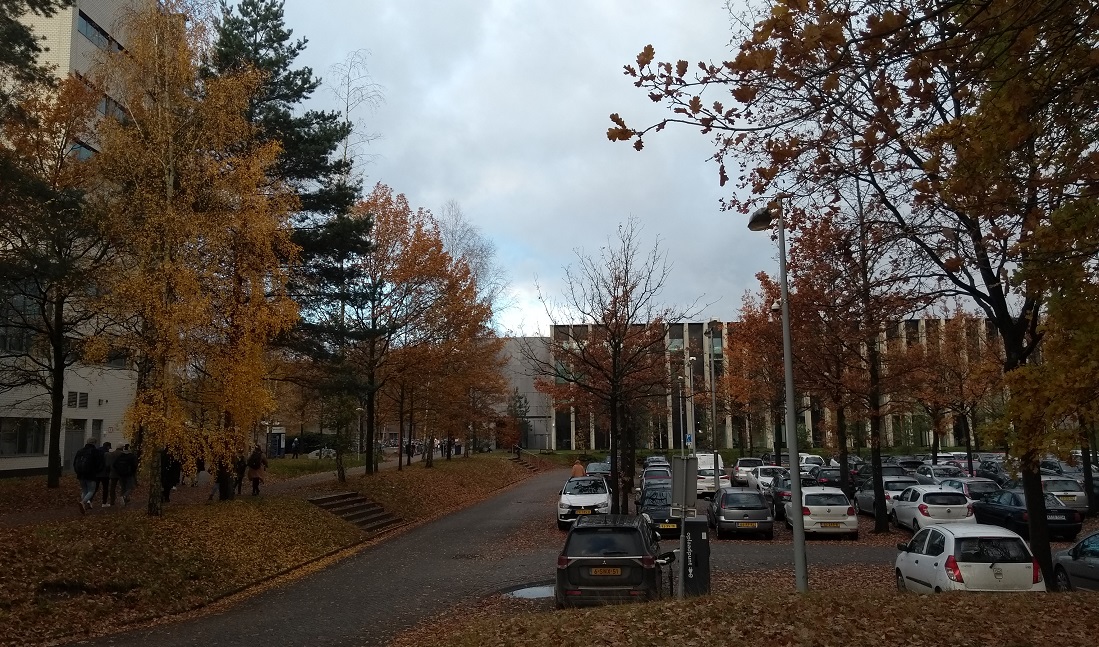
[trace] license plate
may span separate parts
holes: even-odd
[[[1064,495],[1056,497],[1063,502],[1072,502],[1076,501],[1077,496],[1071,495]]]
[[[1066,520],[1066,516],[1062,515],[1047,515],[1047,519],[1049,520],[1058,521],[1062,521]]]
[[[677,524],[671,523],[661,523],[657,526],[661,529],[673,529],[677,528]]]
[[[577,509],[576,514],[580,515],[591,514],[591,510],[578,510]]]
[[[821,522],[819,527],[833,528],[837,528],[841,526],[841,524],[837,522]]]
[[[739,522],[736,526],[743,528],[758,528],[758,523],[754,522]]]
[[[621,568],[591,568],[589,573],[593,576],[617,576],[621,575]]]

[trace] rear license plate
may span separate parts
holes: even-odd
[[[759,523],[754,522],[740,522],[736,525],[741,528],[757,528]]]
[[[621,575],[621,568],[591,568],[589,573],[593,576],[617,576]]]
[[[1072,502],[1076,501],[1077,496],[1071,495],[1064,495],[1056,497],[1063,502]]]
[[[576,514],[580,515],[591,514],[591,510],[578,510],[577,509]]]
[[[841,524],[837,522],[821,522],[819,527],[832,528],[837,528],[841,526]]]
[[[1047,515],[1047,519],[1053,521],[1062,521],[1066,520],[1066,516],[1062,515]]]
[[[677,528],[677,524],[671,523],[661,523],[657,526],[661,529],[673,529]]]

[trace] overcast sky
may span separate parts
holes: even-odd
[[[729,58],[730,22],[723,0],[342,0],[286,0],[286,22],[296,36],[310,41],[299,60],[328,82],[334,78],[330,70],[355,50],[368,49],[367,66],[385,101],[354,116],[379,137],[364,148],[371,161],[364,167],[367,188],[380,181],[407,196],[411,204],[438,213],[452,199],[496,246],[499,262],[507,269],[516,305],[498,317],[507,334],[545,332],[548,322],[536,291],[560,300],[565,266],[575,263],[575,249],[593,256],[630,216],[640,221],[644,251],[658,239],[673,265],[661,302],[682,307],[698,302],[699,319],[734,319],[744,289],[754,288],[756,271],[778,272],[775,247],[766,235],[747,232],[745,216],[720,211],[718,200],[732,188],[719,188],[711,138],[687,128],[672,128],[647,139],[644,152],[606,140],[609,113],[618,112],[633,126],[646,125],[667,115],[621,72],[647,43],[656,47],[657,59],[722,60]],[[336,98],[322,87],[311,107],[335,108]]]

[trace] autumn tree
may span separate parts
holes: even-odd
[[[756,293],[745,292],[730,336],[727,368],[722,377],[722,391],[726,393],[734,406],[745,413],[749,448],[755,447],[755,439],[752,435],[754,423],[768,417],[776,423],[773,429],[773,450],[777,456],[781,454],[782,437],[776,422],[782,418],[781,409],[785,390],[781,330],[771,306],[779,299],[779,286],[764,273],[756,276],[761,285]]]
[[[67,369],[82,361],[103,361],[106,349],[90,343],[106,323],[94,297],[98,274],[107,269],[112,249],[100,232],[96,213],[85,204],[84,195],[89,188],[88,162],[73,152],[92,139],[98,95],[82,81],[70,76],[56,86],[38,85],[28,91],[17,109],[27,118],[7,120],[0,129],[0,155],[13,161],[22,181],[0,184],[0,204],[4,205],[0,226],[0,298],[5,341],[0,347],[0,391],[28,389],[47,394],[51,414],[48,438],[48,487],[59,487],[62,468],[60,448]]]
[[[285,297],[283,259],[292,256],[286,219],[292,196],[269,181],[269,170],[279,156],[277,143],[259,144],[245,113],[262,77],[252,70],[203,81],[199,73],[208,26],[189,3],[169,1],[128,11],[120,21],[128,39],[125,51],[110,53],[95,78],[100,87],[108,87],[125,111],[125,119],[103,121],[97,130],[101,148],[95,159],[97,191],[109,240],[120,249],[119,262],[111,271],[105,293],[120,323],[112,340],[136,358],[139,367],[137,392],[127,418],[147,461],[150,485],[149,514],[161,512],[160,447],[185,461],[212,450],[216,461],[248,444],[254,423],[273,407],[262,381],[262,349],[269,338],[293,322],[292,309]],[[193,427],[184,393],[196,367],[217,381],[204,397],[218,413],[206,430]],[[212,430],[218,437],[212,448],[207,441]]]
[[[1003,348],[1005,375],[1025,365],[1040,343],[1039,314],[1046,295],[1025,273],[1036,252],[1027,243],[1052,214],[1082,200],[1094,179],[1099,65],[1092,56],[1097,44],[1096,15],[1090,3],[1073,0],[1039,3],[900,2],[896,0],[861,0],[833,3],[779,3],[733,38],[740,48],[732,61],[701,64],[692,76],[688,61],[658,63],[650,46],[625,71],[655,101],[667,103],[674,116],[637,130],[616,114],[607,136],[641,145],[643,135],[675,122],[692,125],[715,137],[721,184],[728,180],[727,159],[739,164],[738,183],[752,192],[748,200],[730,199],[727,206],[747,211],[759,198],[792,187],[809,196],[837,178],[858,178],[893,221],[910,255],[924,260],[920,280],[930,288],[964,297],[993,323]],[[1021,461],[1033,546],[1047,578],[1053,576],[1038,465],[1052,438],[1029,420],[1012,420],[1001,435]],[[727,90],[728,104],[714,96]]]
[[[568,395],[562,389],[578,392],[597,414],[607,416],[610,440],[611,477],[617,494],[612,503],[612,512],[626,512],[633,479],[636,434],[629,433],[628,420],[639,420],[636,410],[643,401],[666,398],[671,388],[666,362],[665,339],[670,322],[690,320],[691,313],[657,301],[670,275],[670,267],[657,241],[648,253],[642,254],[639,225],[632,220],[618,227],[617,236],[602,247],[598,257],[576,250],[577,264],[565,269],[565,293],[560,302],[539,294],[552,324],[548,361],[538,348],[524,347],[521,353],[530,370],[540,377],[538,389],[554,393],[555,399]]]

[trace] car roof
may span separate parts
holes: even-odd
[[[988,524],[958,523],[941,523],[930,526],[950,534],[957,538],[978,537],[994,537],[1021,538],[1017,533],[1002,527]]]
[[[939,492],[956,493],[956,490],[945,488],[940,485],[926,485],[923,484],[919,485],[908,486],[922,493],[933,492]]]
[[[995,481],[991,479],[984,477],[958,477],[950,479],[952,480],[964,483],[982,482],[995,483]]]
[[[616,527],[639,528],[645,523],[643,517],[636,515],[608,514],[603,514],[599,515],[589,515],[578,518],[572,528],[609,527]]]
[[[817,494],[824,493],[836,493],[843,494],[843,491],[839,488],[827,486],[809,486],[801,488],[802,494],[811,493]]]

